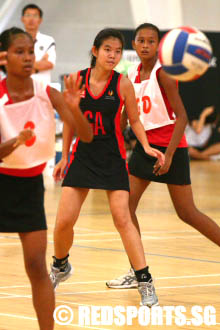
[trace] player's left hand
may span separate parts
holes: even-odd
[[[165,161],[163,165],[161,166],[158,160],[156,162],[154,166],[153,172],[156,176],[164,174],[168,172],[171,164],[172,162],[172,157],[169,156],[165,154]]]
[[[149,147],[145,149],[145,152],[149,155],[158,159],[158,161],[157,161],[159,165],[159,166],[163,166],[165,158],[165,157],[163,153],[157,149],[150,147]]]

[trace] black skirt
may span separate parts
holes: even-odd
[[[47,229],[44,207],[44,191],[43,176],[39,175],[34,177],[17,177],[8,175],[0,174],[0,232],[28,232]]]
[[[79,142],[76,152],[72,156],[68,170],[63,182],[63,186],[87,188],[92,189],[115,190],[124,190],[129,191],[129,187],[128,172],[126,162],[122,157],[119,151],[117,139],[109,137],[111,138],[100,140],[96,139],[91,143],[85,143]]]
[[[190,168],[189,163],[188,148],[177,148],[174,154],[171,165],[169,171],[165,174],[157,176],[153,173],[153,167],[157,159],[153,157],[146,154],[142,146],[138,140],[137,142],[128,164],[130,174],[135,176],[146,180],[151,181],[162,183],[180,185],[186,185],[191,184],[190,175]],[[167,147],[163,147],[155,145],[150,146],[159,150],[165,154],[166,148]]]

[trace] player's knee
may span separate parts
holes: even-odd
[[[43,255],[38,255],[34,257],[30,257],[29,259],[25,261],[25,265],[26,271],[29,277],[32,279],[36,278],[37,279],[44,278],[42,277],[48,276],[46,265],[45,256]]]
[[[178,215],[181,220],[186,223],[190,225],[193,223],[193,214],[190,212],[186,210],[182,210],[176,213],[178,214]]]
[[[126,230],[127,226],[128,228],[129,222],[128,216],[127,218],[125,214],[124,215],[122,214],[118,214],[118,215],[114,217],[114,224],[118,231]]]
[[[60,232],[64,232],[68,230],[68,229],[72,229],[73,227],[72,219],[64,217],[63,218],[59,218],[56,223],[55,231]]]

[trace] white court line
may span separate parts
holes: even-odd
[[[0,246],[6,246],[17,245],[21,245],[21,242],[15,242],[17,243],[12,242],[14,243],[0,243]]]
[[[119,236],[119,233],[115,232],[110,232],[106,233],[75,233],[75,236],[78,237],[95,236],[109,236],[113,235],[115,236]],[[151,232],[142,232],[142,235],[145,235],[145,237],[150,238],[157,238],[155,239],[163,238],[161,239],[165,238],[166,239],[167,237],[170,238],[184,238],[195,237],[195,235],[192,236],[170,236],[172,237],[167,236],[162,237],[160,236],[149,236],[144,234],[148,234]],[[54,235],[52,234],[47,235],[50,237],[51,237]],[[200,237],[202,235],[196,235],[196,236]],[[190,232],[193,233],[193,232],[194,231]],[[157,233],[158,235],[158,232]]]
[[[128,289],[122,288],[124,289],[110,289],[93,291],[89,291],[73,292],[64,292],[58,294],[60,295],[70,295],[87,294],[102,293],[106,293],[124,291],[129,291],[132,289]],[[177,289],[186,288],[203,287],[220,286],[220,283],[215,283],[217,284],[198,284],[192,285],[176,286],[158,287],[156,287],[157,290],[164,289]]]
[[[10,314],[4,313],[0,313],[0,316],[2,316],[14,318],[30,320],[37,321],[37,318],[31,317],[27,317],[22,315]],[[103,328],[99,328],[90,326],[83,326],[76,324],[71,324],[73,323],[69,324],[68,323],[68,327],[74,327],[85,328],[97,330],[110,330],[109,328],[107,329]]]
[[[107,288],[104,290],[99,290],[87,291],[61,292],[56,292],[56,295],[72,295],[85,294],[104,293],[109,293],[118,292],[129,291],[132,289],[124,289],[126,288],[120,289],[107,289]],[[174,286],[156,287],[157,290],[166,289],[179,289],[186,288],[205,287],[209,287],[220,286],[220,283],[216,283],[214,284],[198,284],[192,285]],[[31,296],[29,295],[16,295],[8,293],[0,293],[1,294],[9,296],[9,298],[13,298],[11,297],[18,298],[31,298]]]
[[[191,238],[205,238],[201,235],[193,235],[189,236],[170,236],[165,237],[147,236],[142,236],[142,241],[145,240],[161,240],[178,239],[187,239],[187,240]],[[121,241],[121,238],[114,238],[110,239],[90,239],[86,240],[80,239],[75,239],[74,243],[77,244],[81,242],[108,242],[117,241]]]
[[[37,321],[37,319],[32,317],[28,317],[21,315],[12,314],[4,313],[0,313],[0,316],[10,317],[14,318],[30,320]],[[89,329],[98,330],[110,330],[111,328],[106,329],[104,328],[100,328],[89,326],[83,325],[85,326],[81,326],[77,324],[70,324],[67,326],[74,327],[85,328]],[[80,306],[80,305],[84,306],[88,306],[92,307],[97,305],[90,305],[86,304],[74,303],[67,301],[60,300],[56,300],[56,302],[66,303],[64,304],[69,305],[76,305]],[[220,325],[217,321],[215,325]],[[31,298],[31,296],[29,296],[26,298]],[[164,318],[167,315],[163,315]],[[117,291],[122,291],[120,290],[114,290]],[[174,317],[172,316],[172,318],[176,318]],[[191,319],[187,319],[185,320],[189,320]]]
[[[11,297],[9,296],[20,297],[27,297],[28,298],[33,296],[31,295],[26,295],[14,294],[8,293],[0,292],[0,295],[5,295]],[[0,298],[2,298],[1,296]]]
[[[0,313],[0,316],[4,316],[16,318],[23,319],[32,320],[37,321],[37,319],[32,317],[28,317],[20,315],[10,314],[4,313]]]
[[[89,235],[87,236],[91,235],[93,236],[97,234],[98,235],[103,235],[103,236],[107,235],[111,235],[116,234],[114,235],[119,235],[117,231],[110,232],[93,230],[94,229],[76,227],[75,230],[75,231],[79,230],[86,231],[91,231],[91,233],[85,233],[81,234],[76,232],[75,235],[84,236]],[[158,234],[158,233],[162,234],[183,233],[194,233],[197,231],[195,230],[186,230],[166,231],[162,231],[157,230],[153,231],[142,231],[142,234],[146,234],[146,235],[155,233]],[[0,239],[19,239],[19,236],[17,235],[0,235]],[[50,225],[48,226],[53,226],[54,228],[54,225]]]
[[[220,276],[220,272],[218,275],[218,273],[216,274],[212,274],[188,275],[178,276],[160,277],[156,277],[155,279],[156,281],[159,280],[176,279],[193,278],[216,277]],[[60,283],[60,286],[69,285],[87,284],[104,283],[108,280],[99,280],[97,281],[86,281],[74,282],[70,282]],[[26,288],[30,287],[30,285],[17,285],[15,286],[0,286],[0,290],[1,289]]]
[[[205,238],[201,235],[193,235],[191,236],[176,236],[166,237],[142,236],[142,241],[145,240],[161,240],[178,239],[183,239],[198,238],[202,239]],[[82,239],[77,239],[73,242],[76,244],[78,244],[84,242],[99,242],[99,243],[103,242],[107,242],[120,241],[121,243],[121,238],[113,238],[109,239],[90,239],[86,240]],[[0,243],[0,246],[20,245],[20,242],[14,243]],[[52,243],[53,245],[53,241],[48,241],[48,243]],[[54,235],[49,235],[47,236],[51,237]]]

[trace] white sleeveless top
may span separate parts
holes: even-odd
[[[8,97],[5,93],[0,100],[0,129],[1,141],[5,142],[10,139],[16,137],[20,131],[26,128],[32,128],[36,136],[28,145],[21,145],[8,156],[4,158],[0,166],[3,167],[21,169],[30,168],[44,163],[55,156],[55,121],[54,110],[46,91],[46,86],[41,82],[33,80],[34,88],[34,95],[31,99],[13,104],[5,105],[8,101]]]
[[[128,78],[132,81],[135,91],[136,98],[137,100],[140,119],[145,129],[145,130],[149,130],[175,123],[175,117],[173,113],[173,119],[170,119],[163,97],[160,88],[157,78],[156,72],[161,66],[160,62],[157,61],[151,73],[150,78],[139,83],[135,83],[136,78],[138,74],[138,68],[140,64],[133,66],[128,69]]]

